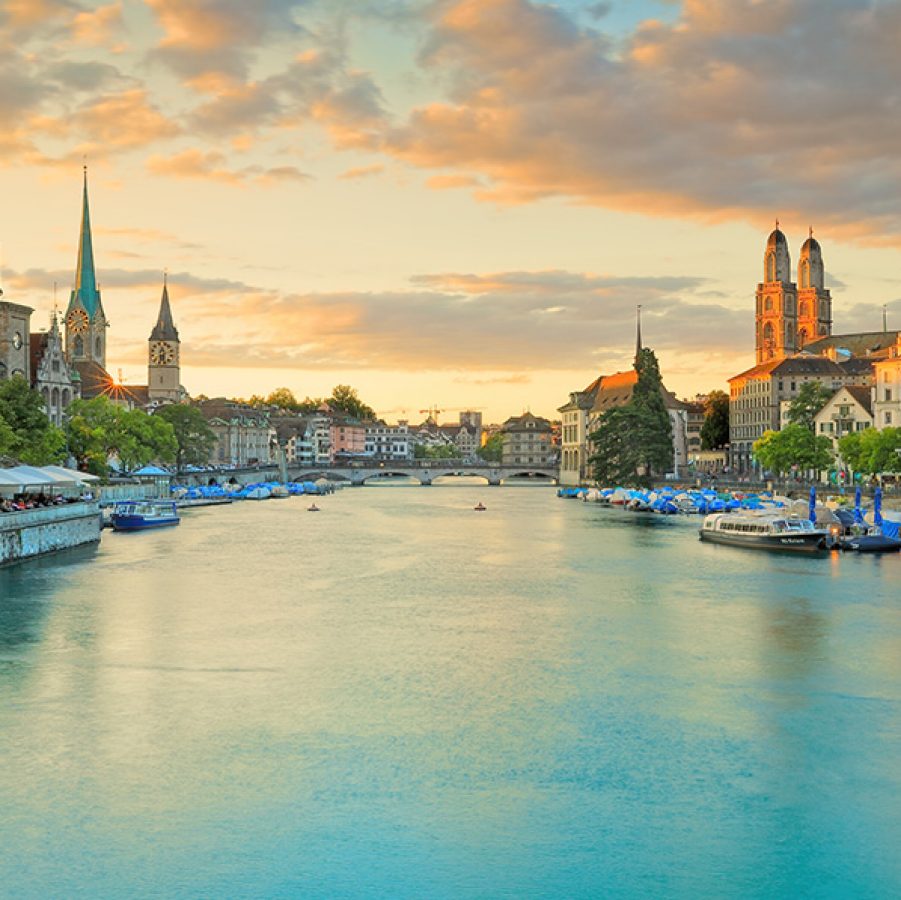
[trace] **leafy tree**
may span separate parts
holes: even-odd
[[[63,432],[49,421],[46,415],[44,401],[40,394],[31,388],[23,377],[18,375],[0,382],[0,437],[0,451],[28,464],[39,465],[63,461],[65,457],[65,437]]]
[[[797,396],[791,401],[788,411],[788,421],[792,424],[802,425],[812,431],[814,430],[814,419],[832,396],[834,391],[819,382],[811,381],[802,384]]]
[[[729,397],[723,390],[713,390],[708,395],[705,405],[705,417],[700,434],[702,450],[711,450],[718,449],[729,443]]]
[[[854,432],[839,439],[839,451],[843,459],[854,471],[872,475],[882,472],[898,472],[901,467],[901,428],[886,428],[880,431],[870,428],[860,432]]]
[[[832,462],[831,442],[828,437],[815,435],[812,430],[800,424],[793,424],[780,431],[768,430],[753,446],[753,454],[764,469],[779,473],[787,473],[795,467],[803,471],[811,470],[818,471],[828,468]]]
[[[491,462],[502,462],[503,440],[503,435],[499,432],[489,436],[483,446],[479,448],[478,454],[481,459]]]
[[[655,476],[667,471],[673,463],[673,444],[672,425],[664,403],[662,383],[656,356],[651,349],[642,349],[635,362],[637,380],[630,400],[626,405],[609,410],[602,415],[598,429],[590,436],[596,450],[591,459],[596,479],[604,484],[649,485]]]
[[[361,401],[355,389],[347,385],[338,384],[333,390],[331,397],[326,401],[331,407],[357,419],[364,420],[373,420],[377,417],[375,411],[369,406]]]
[[[153,416],[162,419],[172,426],[177,447],[175,458],[177,470],[181,471],[187,465],[203,465],[208,463],[216,440],[214,433],[207,423],[200,410],[195,407],[182,404],[173,404],[160,407]]]
[[[115,454],[127,470],[155,461],[165,463],[173,462],[178,451],[174,430],[168,422],[139,410],[127,410],[102,395],[88,400],[76,400],[71,404],[67,430],[69,449],[78,462],[79,467],[99,475],[107,475],[109,458]]]

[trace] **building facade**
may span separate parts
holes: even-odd
[[[46,332],[34,333],[30,335],[32,386],[43,397],[46,415],[54,425],[61,427],[64,423],[67,411],[72,401],[79,396],[79,384],[69,366],[65,354],[62,335],[55,311],[51,318],[50,329]]]
[[[33,308],[0,300],[0,380],[18,375],[31,382],[30,366],[30,322]]]
[[[394,425],[389,425],[382,420],[365,424],[365,447],[364,451],[367,455],[379,460],[408,460],[413,458],[413,447],[412,438],[407,421],[401,421]]]
[[[879,429],[890,427],[901,427],[901,333],[899,333],[894,344],[886,349],[885,355],[874,363],[873,406],[874,426]]]
[[[598,377],[582,391],[572,392],[567,403],[557,409],[561,416],[561,435],[559,484],[573,486],[584,484],[591,480],[589,441],[589,419],[602,379]]]
[[[210,464],[221,466],[244,467],[269,464],[276,460],[277,436],[275,429],[270,422],[269,413],[224,397],[199,402],[197,405],[217,439],[211,453]]]
[[[551,444],[552,430],[550,421],[527,412],[519,417],[512,417],[506,420],[501,430],[503,436],[502,455],[502,464],[507,465],[531,464],[544,466],[556,463],[556,455]]]
[[[867,386],[845,386],[836,391],[814,418],[814,430],[816,434],[828,437],[832,442],[833,453],[838,455],[838,442],[844,436],[871,428],[873,423],[871,388]]]

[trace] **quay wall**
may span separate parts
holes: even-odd
[[[60,506],[0,514],[0,565],[99,541],[101,524],[97,502],[80,502]]]

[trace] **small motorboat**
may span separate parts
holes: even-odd
[[[320,511],[320,508],[314,503],[309,507],[308,506],[307,511]]]
[[[146,501],[122,501],[115,504],[111,517],[111,523],[114,530],[121,531],[133,531],[177,525],[181,522],[175,501]]]
[[[487,507],[483,505],[480,500],[480,502],[473,508],[474,510],[475,511],[486,511]]]
[[[898,552],[901,548],[901,540],[889,537],[875,531],[865,534],[847,537],[841,541],[840,545],[843,550],[868,553]]]

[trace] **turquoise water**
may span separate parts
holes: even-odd
[[[901,894],[901,557],[802,559],[700,544],[695,520],[646,518],[556,498],[547,488],[397,487],[351,489],[319,501],[322,513],[308,514],[303,498],[191,511],[177,530],[131,535],[105,533],[100,547],[0,570],[0,893],[15,898],[198,897],[793,897],[882,898]]]

